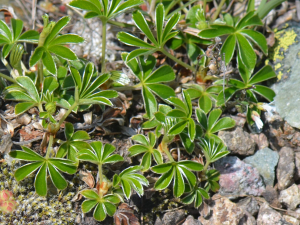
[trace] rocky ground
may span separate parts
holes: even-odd
[[[141,199],[135,196],[125,205],[120,205],[114,221],[124,225],[128,224],[126,218],[130,218],[132,225],[144,224],[167,225],[221,225],[225,224],[236,225],[293,225],[300,224],[300,152],[300,132],[299,107],[300,85],[299,72],[300,59],[299,54],[300,48],[298,35],[300,31],[299,24],[292,24],[278,32],[274,33],[277,42],[269,57],[279,79],[272,86],[277,95],[273,104],[277,111],[272,113],[264,112],[262,117],[264,125],[262,130],[258,131],[253,127],[249,127],[244,114],[230,115],[237,123],[233,129],[219,132],[218,136],[223,139],[231,153],[212,165],[222,174],[219,182],[221,187],[218,193],[212,194],[211,199],[205,201],[198,209],[180,204],[177,199],[172,199],[169,190],[155,193],[151,187],[145,190],[145,195]],[[90,214],[83,215],[77,198],[76,193],[87,186],[88,182],[79,175],[71,178],[72,182],[64,193],[57,193],[53,190],[53,199],[36,198],[33,186],[33,177],[18,183],[13,179],[13,171],[20,165],[4,157],[5,153],[9,152],[11,148],[18,148],[19,141],[26,141],[34,138],[41,139],[42,133],[36,128],[29,112],[27,118],[17,118],[13,116],[13,106],[1,100],[1,134],[0,151],[2,156],[0,179],[0,189],[11,189],[16,196],[19,206],[16,212],[10,216],[0,215],[0,224],[31,224],[24,221],[28,219],[34,224],[113,224],[112,218],[103,223],[96,222]],[[120,155],[127,157],[127,150],[132,144],[130,136],[136,132],[142,120],[141,112],[143,111],[140,94],[133,92],[119,97],[123,102],[116,100],[115,104],[122,107],[129,112],[126,116],[122,115],[122,111],[106,111],[106,117],[98,118],[99,122],[96,128],[100,134],[95,134],[92,138],[114,143]],[[88,37],[88,44],[74,48],[78,54],[83,54],[88,59],[96,61],[100,60],[100,53],[101,45],[99,35],[102,28],[92,29],[99,21],[92,21],[87,24],[81,19],[77,19],[69,30]],[[115,37],[116,31],[111,28],[108,37],[108,48],[107,57],[110,62],[108,66],[113,69],[122,69],[127,73],[126,69],[120,60],[120,52],[127,51],[126,47],[117,43]],[[11,139],[11,134],[3,131],[14,131],[17,123],[22,127],[19,131],[21,140]],[[58,13],[52,13],[54,18],[69,12],[65,9],[59,9]],[[74,125],[79,127],[88,124],[87,120],[78,122],[74,117]],[[17,14],[26,19],[27,15],[15,9]],[[130,15],[119,19],[129,22]],[[38,143],[33,143],[31,148],[39,148]],[[39,10],[39,15],[49,8]],[[93,167],[83,168],[93,171]]]

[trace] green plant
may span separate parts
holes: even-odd
[[[226,25],[212,24],[211,23],[210,28],[202,30],[198,35],[202,38],[210,39],[221,36],[228,35],[222,46],[221,51],[221,56],[225,55],[224,60],[227,65],[232,59],[235,50],[237,49],[237,54],[238,56],[249,71],[253,71],[256,64],[256,55],[253,48],[252,42],[262,50],[265,55],[268,51],[266,38],[260,33],[250,28],[256,26],[262,26],[263,24],[261,20],[255,11],[248,12],[242,19],[235,23],[233,18],[228,14],[225,18]]]
[[[164,46],[165,46],[166,42],[172,38],[177,35],[178,31],[172,31],[178,22],[180,17],[179,13],[175,13],[168,21],[164,27],[165,14],[164,9],[164,5],[160,4],[156,8],[155,20],[156,30],[156,39],[154,36],[145,18],[141,11],[137,11],[133,13],[133,19],[136,25],[145,35],[151,43],[151,44],[136,37],[126,32],[119,32],[117,36],[120,41],[128,45],[132,46],[139,47],[138,49],[134,50],[127,55],[126,60],[127,62],[131,60],[136,57],[143,55],[150,55],[157,51],[161,52],[174,61],[184,67],[189,69],[193,71],[194,69],[193,67],[183,62],[175,57],[166,50]]]
[[[84,16],[84,18],[90,18],[99,17],[102,23],[102,56],[101,71],[102,73],[106,72],[105,63],[106,40],[106,29],[107,23],[120,14],[125,12],[125,11],[130,9],[143,3],[143,1],[141,0],[129,0],[122,3],[121,0],[114,0],[110,1],[106,0],[74,0],[69,3],[70,6],[85,10],[87,11]]]
[[[168,65],[161,66],[161,67],[154,71],[153,70],[156,63],[156,58],[150,55],[146,59],[146,60],[142,57],[135,58],[129,61],[125,64],[130,68],[133,73],[141,82],[137,84],[133,88],[142,88],[142,94],[144,102],[146,114],[145,117],[152,118],[154,113],[157,111],[157,102],[155,98],[154,94],[164,100],[171,96],[175,96],[174,90],[170,87],[160,83],[165,82],[169,82],[175,80],[175,74],[172,68]],[[128,56],[128,54],[121,54],[124,61]]]

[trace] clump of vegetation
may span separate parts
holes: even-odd
[[[10,76],[0,73],[0,77],[5,80],[3,94],[6,101],[16,101],[15,114],[20,115],[36,106],[45,133],[43,143],[47,142],[47,153],[38,152],[25,146],[10,152],[11,157],[25,162],[14,173],[14,177],[19,182],[31,176],[35,191],[39,196],[48,197],[50,183],[59,190],[65,190],[68,186],[69,177],[62,174],[76,174],[80,165],[88,163],[97,165],[97,178],[94,186],[79,192],[85,199],[81,206],[84,213],[92,211],[95,219],[102,222],[107,216],[114,216],[119,203],[130,198],[133,192],[141,196],[149,183],[144,174],[149,173],[158,177],[153,188],[158,191],[172,189],[174,197],[181,198],[181,202],[185,204],[193,203],[196,208],[202,204],[203,198],[208,199],[211,192],[216,192],[219,188],[219,172],[210,165],[229,153],[225,145],[216,134],[222,130],[235,127],[234,119],[222,115],[232,101],[238,110],[247,114],[248,123],[253,124],[253,112],[260,113],[260,104],[258,95],[271,102],[275,96],[274,91],[260,83],[276,76],[271,66],[266,66],[253,75],[256,64],[256,55],[253,48],[257,46],[264,54],[268,53],[266,38],[256,28],[263,25],[261,19],[282,1],[264,2],[265,7],[254,11],[254,1],[249,1],[247,13],[241,18],[235,18],[227,13],[218,19],[223,0],[212,19],[206,18],[202,8],[194,5],[195,16],[190,13],[181,15],[179,11],[185,12],[188,5],[192,5],[194,0],[175,8],[178,1],[174,1],[168,5],[151,1],[154,10],[148,13],[136,8],[144,1],[132,0],[122,2],[118,0],[73,0],[68,5],[86,11],[85,19],[97,17],[102,21],[102,51],[101,72],[98,72],[95,65],[79,58],[65,45],[81,43],[85,40],[76,34],[60,34],[69,22],[71,17],[66,16],[56,22],[50,21],[48,15],[43,16],[44,25],[41,34],[33,30],[23,32],[23,21],[12,18],[10,28],[4,21],[0,21],[1,61],[7,66]],[[86,142],[92,138],[83,130],[75,131],[74,126],[67,121],[70,114],[89,110],[94,105],[98,105],[102,108],[113,106],[111,99],[119,95],[109,81],[111,74],[105,67],[106,35],[106,24],[115,22],[112,19],[130,9],[134,11],[133,20],[140,33],[139,37],[126,32],[119,32],[117,36],[121,42],[138,48],[130,52],[121,54],[123,61],[140,82],[135,85],[124,88],[141,90],[145,111],[141,134],[133,135],[132,139],[136,144],[129,148],[130,157],[142,156],[140,165],[132,165],[111,175],[104,173],[103,166],[123,161],[123,157],[115,153],[115,146],[98,141]],[[176,94],[169,82],[175,81],[176,75],[173,68],[169,65],[156,66],[155,52],[159,52],[194,74],[196,82],[199,75],[202,82],[183,86],[180,94]],[[31,43],[36,47],[28,62],[30,67],[37,66],[37,72],[30,71],[22,61],[24,50],[24,43]],[[241,79],[225,78],[225,73],[232,60],[236,60]],[[177,49],[184,45],[188,51],[189,62],[182,60],[169,52],[168,47]],[[187,33],[178,26],[179,20],[186,17],[189,22],[184,25],[197,28],[199,32],[193,35]],[[178,145],[176,158],[170,148],[174,142]],[[67,112],[59,119],[55,118],[61,107]],[[65,137],[62,141],[57,138],[57,133],[64,129]],[[207,73],[212,64],[217,68],[212,76]],[[200,156],[195,154],[195,148],[202,150]],[[226,36],[224,43],[219,42],[221,36]],[[100,87],[105,84],[108,88],[104,90]],[[14,210],[14,203],[9,211]]]

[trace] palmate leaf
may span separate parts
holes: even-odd
[[[107,144],[103,145],[101,141],[95,141],[90,144],[90,148],[80,150],[78,153],[78,159],[82,161],[87,161],[97,165],[102,165],[108,163],[114,163],[125,160],[123,158],[123,157],[117,154],[111,154],[115,151],[115,147],[113,145]]]
[[[147,171],[150,167],[153,159],[155,160],[157,164],[159,164],[163,163],[163,159],[161,153],[161,152],[154,148],[156,142],[156,138],[154,133],[150,132],[148,134],[148,139],[143,135],[139,134],[132,136],[132,140],[142,144],[132,145],[128,150],[130,153],[129,157],[130,156],[135,156],[144,153],[142,160],[140,165],[143,166],[142,172],[143,171]]]
[[[151,168],[152,171],[156,173],[162,174],[161,176],[156,182],[154,186],[156,190],[162,190],[168,187],[172,180],[173,180],[173,192],[175,197],[179,197],[184,193],[185,187],[184,180],[187,180],[189,186],[194,186],[196,183],[196,176],[190,171],[200,171],[203,169],[203,165],[199,163],[192,161],[182,161],[178,162],[171,162],[158,165]]]
[[[142,94],[145,106],[146,115],[149,119],[153,118],[155,112],[157,112],[157,102],[154,95],[155,95],[164,100],[171,96],[175,96],[174,90],[168,86],[160,83],[165,82],[169,82],[175,80],[175,74],[172,68],[168,65],[162,66],[155,70],[154,71],[154,67],[156,62],[155,56],[149,55],[146,60],[142,57],[135,58],[128,62],[126,64],[140,81],[140,83],[136,86],[142,86]],[[123,61],[127,58],[128,54],[124,53],[123,52],[122,57]]]
[[[192,204],[190,203],[194,202],[194,207],[196,208],[200,207],[203,201],[203,196],[205,199],[209,199],[209,195],[207,191],[204,189],[200,187],[198,187],[198,184],[197,184],[189,194],[182,199],[182,203],[187,204]]]
[[[59,35],[60,31],[70,22],[70,17],[66,16],[61,18],[60,20],[56,22],[50,32],[49,31],[42,46],[37,47],[33,53],[30,58],[29,64],[32,68],[39,60],[42,60],[43,64],[49,73],[57,75],[57,68],[54,60],[53,55],[55,55],[67,60],[73,60],[78,59],[76,55],[73,51],[63,45],[71,43],[75,44],[83,42],[84,40],[83,38],[77,35],[71,34]]]
[[[91,139],[86,131],[78,131],[74,133],[74,128],[72,124],[70,123],[66,123],[65,126],[65,132],[64,130],[66,141],[61,144],[57,152],[56,157],[58,158],[62,158],[66,156],[66,154],[68,159],[74,161],[78,161],[76,156],[77,152],[81,149],[86,149],[91,148],[89,144],[84,141]]]
[[[59,170],[65,173],[72,174],[76,173],[76,167],[73,161],[68,160],[64,159],[52,158],[45,158],[41,156],[32,150],[26,147],[22,146],[23,151],[19,150],[14,151],[10,152],[10,156],[14,158],[21,160],[30,161],[30,163],[26,164],[15,171],[15,176],[18,181],[22,180],[26,177],[38,170],[37,175],[36,173],[35,181],[34,185],[37,193],[41,196],[46,196],[47,192],[47,176],[49,175],[55,187],[61,190],[65,189],[67,186],[67,182],[61,174]]]
[[[106,217],[106,215],[113,216],[116,210],[116,206],[120,201],[119,197],[115,196],[117,195],[110,194],[103,196],[99,195],[96,191],[87,189],[89,190],[84,190],[80,192],[85,198],[88,198],[82,204],[82,209],[83,213],[87,213],[91,211],[94,207],[93,216],[97,221],[103,221]]]
[[[200,141],[200,145],[207,161],[210,163],[214,162],[225,156],[231,152],[227,151],[227,147],[221,142],[220,143],[216,143],[214,139],[202,138]]]
[[[172,32],[172,30],[177,24],[180,18],[180,14],[175,12],[167,22],[164,28],[163,27],[165,16],[165,12],[164,7],[162,3],[161,3],[156,6],[155,15],[156,20],[155,23],[157,32],[156,33],[156,37],[152,32],[142,12],[141,11],[137,11],[133,13],[133,19],[136,26],[142,31],[151,43],[150,45],[147,41],[141,40],[141,39],[126,32],[118,32],[117,38],[122,42],[128,45],[133,46],[139,47],[140,49],[135,50],[131,53],[127,55],[124,61],[129,61],[136,57],[143,55],[149,55],[157,51],[164,51],[164,46],[166,42],[177,35],[178,31]]]
[[[244,29],[247,27],[255,26],[259,26],[263,25],[262,21],[254,11],[249,11],[234,27],[233,23],[230,25],[225,25],[213,24],[209,29],[203,29],[198,35],[202,38],[207,39],[211,39],[219,36],[228,35],[225,41],[222,46],[221,51],[221,55],[225,54],[225,63],[228,64],[231,60],[233,56],[234,51],[237,50],[237,54],[240,59],[249,71],[252,72],[255,66],[256,62],[256,55],[254,51],[253,47],[250,41],[257,45],[263,52],[265,54],[267,54],[267,42],[264,36],[257,32],[250,29]]]
[[[136,192],[139,196],[143,195],[144,191],[143,186],[148,186],[149,184],[148,180],[142,175],[138,173],[136,173],[144,167],[141,166],[132,166],[122,171],[119,175],[115,174],[113,178],[113,186],[115,187],[119,185],[121,185],[124,194],[127,199],[129,199],[132,192],[132,189],[136,191]]]

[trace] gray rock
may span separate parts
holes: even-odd
[[[254,153],[256,147],[256,143],[255,142],[251,137],[249,133],[242,131],[244,130],[240,127],[236,127],[236,129],[232,131],[219,131],[218,136],[225,142],[227,146],[229,151],[234,154],[245,155],[245,156],[250,155]]]
[[[181,209],[180,210],[172,211],[165,213],[162,219],[162,224],[165,225],[173,225],[178,223],[184,219],[185,217],[185,210]]]
[[[250,156],[244,159],[244,162],[249,164],[256,168],[262,177],[263,177],[265,185],[273,186],[275,178],[275,168],[278,162],[279,157],[278,153],[268,148],[264,148],[256,152],[254,156]]]
[[[283,215],[283,217],[285,220],[293,225],[299,225],[300,223],[300,221],[295,218],[291,216],[285,215]]]
[[[211,209],[213,213],[209,220],[201,216],[197,219],[204,225],[222,225],[226,224],[235,225],[239,225],[241,221],[245,214],[244,213],[242,209],[238,207],[235,203],[231,202],[228,198],[221,197],[211,202],[213,203]]]
[[[257,220],[257,225],[292,225],[292,224],[288,222],[282,217],[280,213],[274,210],[270,207],[269,208],[268,203],[264,203],[260,208],[260,209]]]
[[[300,152],[295,152],[295,172],[294,177],[295,181],[296,181],[300,180]]]
[[[280,150],[279,155],[279,160],[277,169],[278,189],[281,190],[285,189],[294,183],[293,177],[295,169],[294,156],[294,152],[292,148],[286,147],[284,147]]]
[[[184,223],[181,225],[202,225],[202,223],[198,220],[194,219],[194,217],[190,215],[186,218],[186,219]]]
[[[267,185],[265,190],[262,194],[263,198],[271,205],[275,207],[280,208],[282,207],[280,203],[278,198],[279,196],[278,191],[276,187],[277,187],[277,185],[274,187],[268,186]]]
[[[259,150],[262,149],[267,148],[269,146],[269,142],[268,139],[264,133],[257,134],[251,133],[250,135],[253,140],[254,140],[257,145]]]
[[[274,54],[273,58],[274,64],[278,68],[276,71],[279,80],[273,87],[276,94],[275,99],[275,105],[278,112],[289,124],[296,128],[300,128],[299,112],[300,110],[300,91],[299,87],[300,83],[299,77],[300,65],[300,59],[298,53],[300,50],[299,37],[300,29],[298,25],[286,29],[281,32],[282,37],[277,40],[279,44],[276,48],[278,48],[278,53],[275,49],[276,54]]]
[[[259,210],[259,206],[258,203],[254,197],[247,197],[241,200],[237,203],[237,206],[240,207],[246,211],[253,216],[256,216]]]
[[[285,205],[291,210],[295,210],[298,205],[300,204],[300,192],[298,186],[295,184],[292,185],[292,186],[280,192],[279,201]]]
[[[247,164],[242,161],[237,157],[233,156],[228,156],[219,160],[214,164],[216,169],[220,172],[220,181],[219,179],[220,188],[219,193],[224,196],[236,197],[240,196],[249,195],[259,196],[264,192],[265,188],[263,181],[258,172],[254,167],[249,164]]]

